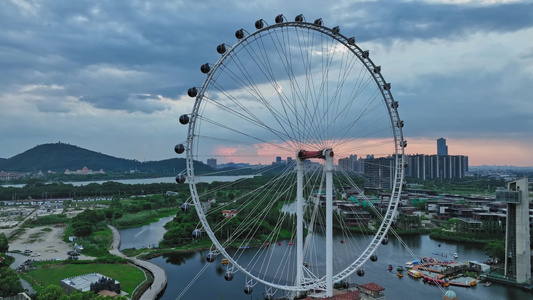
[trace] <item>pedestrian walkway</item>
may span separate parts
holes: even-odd
[[[113,237],[112,248],[109,252],[114,255],[130,260],[134,264],[144,269],[148,270],[152,274],[153,278],[153,282],[150,287],[146,290],[140,298],[142,300],[152,300],[156,299],[159,294],[166,288],[167,282],[167,277],[166,272],[162,268],[155,264],[142,260],[125,256],[122,252],[119,251],[120,245],[120,234],[116,228],[112,226],[108,225],[111,229],[113,233]]]

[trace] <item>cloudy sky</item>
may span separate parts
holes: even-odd
[[[492,0],[361,1],[211,0],[190,0],[148,1],[123,0],[107,1],[7,0],[0,2],[0,157],[9,158],[40,144],[62,142],[118,157],[145,161],[175,158],[174,145],[186,140],[186,128],[178,124],[179,115],[191,112],[192,100],[185,93],[190,86],[200,86],[206,76],[199,71],[200,64],[217,60],[216,45],[222,43],[235,44],[234,31],[240,28],[254,30],[255,19],[273,20],[280,12],[290,19],[301,13],[310,21],[322,17],[327,27],[340,26],[346,36],[356,35],[358,46],[370,50],[374,62],[382,66],[382,73],[392,85],[393,96],[400,102],[400,116],[405,122],[404,135],[409,142],[406,153],[436,154],[436,139],[446,137],[450,155],[469,155],[470,165],[500,165],[533,166],[533,99],[529,92],[533,86],[533,5],[532,1]]]

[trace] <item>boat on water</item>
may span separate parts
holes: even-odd
[[[411,260],[413,261],[408,261],[405,263],[405,267],[408,269],[410,269],[414,267],[416,265],[418,265],[422,262],[419,260]]]
[[[471,287],[473,287],[477,285],[477,280],[473,279],[472,279],[470,283],[469,283]]]
[[[484,286],[487,287],[491,285],[493,283],[489,281],[487,281]]]
[[[405,269],[401,266],[398,266],[396,270],[399,272],[403,272],[404,270]]]
[[[450,285],[449,282],[442,280],[436,279],[428,276],[424,276],[422,280],[425,283],[427,283],[431,285],[439,285],[444,287],[448,287]]]
[[[398,271],[397,276],[401,278],[401,277],[405,276],[400,272],[399,273]]]
[[[393,266],[391,265],[390,266],[389,264],[388,269],[390,272],[393,268]]]
[[[454,253],[453,255],[455,259],[456,258],[457,260],[458,256],[458,253]]]
[[[413,269],[409,269],[408,271],[408,275],[414,278],[421,278],[423,276],[422,273],[418,271]]]
[[[222,264],[225,265],[229,264],[229,260],[227,258],[223,258],[222,260]]]

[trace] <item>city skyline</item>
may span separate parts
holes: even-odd
[[[66,0],[41,5],[30,1],[12,1],[0,2],[0,13],[3,23],[0,69],[4,75],[0,81],[0,141],[0,158],[10,158],[40,144],[60,141],[117,157],[147,161],[179,157],[173,151],[174,145],[186,141],[187,129],[178,122],[179,115],[191,112],[193,101],[187,95],[187,88],[201,85],[205,77],[200,71],[200,65],[217,61],[216,44],[235,44],[235,29],[253,30],[255,21],[262,18],[270,23],[280,12],[290,20],[301,13],[310,21],[321,17],[328,27],[339,26],[343,34],[356,37],[358,46],[369,50],[373,61],[382,67],[382,73],[392,85],[392,93],[399,104],[399,115],[405,123],[404,136],[408,143],[405,154],[436,154],[435,139],[445,137],[449,146],[448,155],[468,155],[470,165],[507,165],[523,167],[533,167],[533,133],[533,106],[527,89],[533,78],[533,48],[529,37],[533,35],[533,4],[525,1],[441,0],[411,1],[342,1],[332,5],[322,1],[290,2],[272,1],[268,3],[253,1],[243,5],[239,2],[206,1],[200,5],[193,1],[161,1],[157,3],[121,1],[96,1],[72,5]],[[390,149],[374,151],[385,156]]]

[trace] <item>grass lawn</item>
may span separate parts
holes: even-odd
[[[40,267],[27,273],[29,276],[35,280],[29,280],[35,290],[39,291],[44,287],[50,284],[60,285],[60,280],[70,277],[92,273],[98,273],[112,278],[120,282],[121,289],[130,295],[139,284],[145,280],[145,275],[141,270],[128,264],[54,264]],[[40,286],[35,285],[35,281],[40,285]]]

